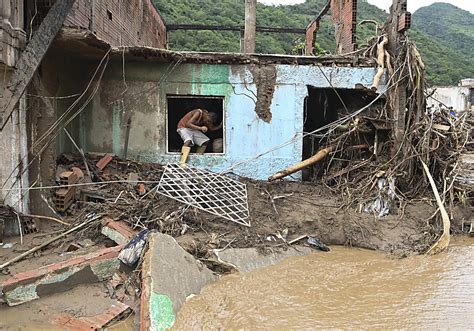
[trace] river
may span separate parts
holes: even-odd
[[[415,256],[402,259],[394,259],[379,252],[333,246],[330,253],[316,253],[306,256],[290,258],[277,265],[260,269],[244,274],[234,274],[223,277],[219,281],[204,288],[200,294],[187,301],[179,313],[174,329],[179,330],[202,329],[244,329],[248,330],[269,329],[275,330],[336,328],[343,329],[446,329],[459,330],[474,329],[474,238],[460,237],[453,239],[448,251],[435,256]]]

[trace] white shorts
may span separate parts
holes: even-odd
[[[187,128],[181,128],[177,130],[178,133],[181,137],[184,143],[185,142],[189,140],[191,141],[193,146],[194,145],[201,146],[206,143],[210,140],[204,133],[200,131]]]

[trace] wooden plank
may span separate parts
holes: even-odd
[[[40,26],[31,39],[22,53],[17,64],[14,72],[4,91],[2,109],[5,115],[2,123],[0,129],[2,131],[11,115],[15,107],[32,78],[55,37],[61,28],[63,23],[70,11],[75,1],[76,0],[61,0],[55,2],[42,22]]]

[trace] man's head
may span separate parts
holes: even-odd
[[[209,121],[210,122],[215,125],[218,125],[219,123],[219,115],[217,113],[213,112],[208,112],[207,116]]]

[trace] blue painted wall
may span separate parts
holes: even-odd
[[[109,69],[104,84],[117,89],[116,96],[125,100],[125,109],[122,115],[110,105],[111,91],[103,91],[97,96],[89,115],[90,119],[86,123],[84,144],[88,151],[108,152],[113,151],[120,155],[120,146],[124,139],[126,115],[132,116],[132,127],[129,148],[129,156],[145,161],[164,163],[178,161],[179,155],[166,153],[166,134],[167,94],[184,94],[224,96],[225,126],[225,155],[208,154],[202,155],[191,155],[188,163],[217,172],[231,169],[236,174],[257,179],[265,179],[277,171],[301,161],[302,157],[302,140],[298,139],[287,146],[275,150],[258,158],[256,156],[285,143],[303,132],[303,121],[304,99],[307,95],[307,86],[326,88],[334,87],[352,89],[358,83],[368,86],[372,83],[375,72],[375,68],[325,67],[289,65],[275,65],[277,75],[274,93],[270,109],[273,118],[269,124],[258,118],[255,109],[255,95],[257,90],[251,70],[247,65],[209,64],[181,64],[169,73],[169,64],[141,63],[129,63],[126,72],[128,91],[121,96],[119,92],[123,92],[121,64]],[[131,103],[127,106],[127,99],[142,94],[139,102]],[[100,124],[90,125],[98,118],[105,126]],[[322,72],[330,79],[331,85],[326,79]],[[92,138],[100,137],[99,141]]]

